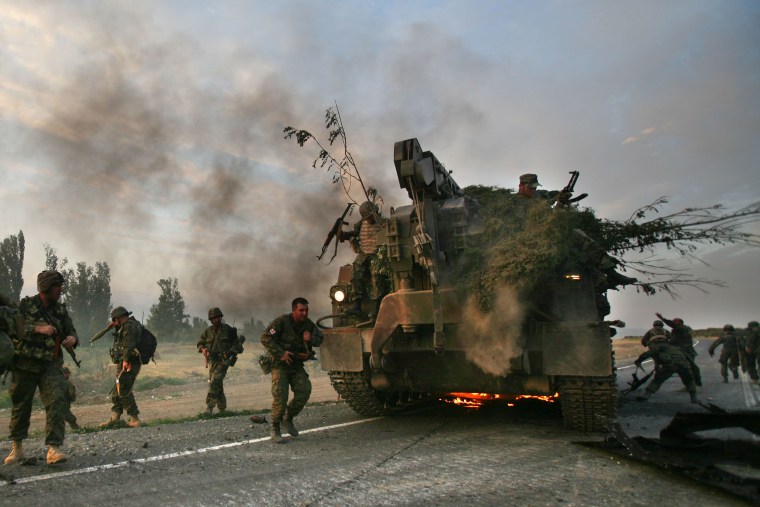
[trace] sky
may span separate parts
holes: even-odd
[[[620,220],[660,196],[669,197],[664,212],[720,203],[733,211],[758,201],[760,185],[760,4],[753,1],[456,1],[116,1],[0,2],[0,198],[3,204],[0,238],[23,230],[27,243],[22,296],[34,293],[36,274],[44,268],[44,243],[71,262],[108,262],[112,276],[113,303],[145,316],[159,297],[158,279],[176,277],[191,315],[205,317],[208,307],[221,306],[229,323],[254,317],[266,321],[289,311],[292,298],[303,295],[311,301],[312,317],[329,312],[329,289],[341,265],[354,257],[345,243],[330,267],[315,260],[327,232],[348,199],[326,171],[310,167],[318,149],[282,139],[285,125],[307,129],[324,139],[323,111],[337,103],[348,135],[349,148],[365,181],[379,189],[387,207],[408,204],[406,193],[398,188],[392,157],[394,142],[414,137],[444,163],[460,186],[479,184],[515,188],[520,173],[537,172],[544,189],[562,188],[573,169],[581,172],[576,190],[590,194],[584,202],[602,217]],[[699,328],[760,319],[760,264],[757,250],[736,246],[700,248],[691,260],[663,251],[672,266],[727,285],[702,291],[684,287],[676,300],[663,293],[648,297],[631,288],[611,293],[612,314],[633,329],[648,328],[656,310]]]

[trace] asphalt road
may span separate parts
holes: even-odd
[[[281,445],[269,443],[265,426],[251,427],[244,416],[170,425],[70,435],[66,445],[71,461],[59,466],[34,465],[1,467],[5,481],[0,483],[0,503],[13,506],[34,505],[327,505],[654,505],[744,505],[735,497],[658,469],[579,444],[603,438],[563,430],[557,407],[539,402],[529,402],[517,407],[495,406],[474,410],[438,403],[399,416],[367,419],[357,416],[343,403],[310,405],[298,420],[302,435]],[[654,436],[676,411],[702,409],[693,405],[675,377],[646,403],[625,397],[620,405],[621,423],[630,435]],[[702,343],[698,345],[705,386],[699,396],[726,409],[757,407],[758,389],[742,381],[721,384],[716,360],[708,357]],[[42,459],[44,447],[39,439],[30,439],[25,446]],[[632,371],[621,363],[619,375],[621,388],[625,387]]]

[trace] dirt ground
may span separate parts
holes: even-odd
[[[192,417],[205,410],[205,398],[207,391],[206,371],[202,360],[193,346],[174,346],[171,351],[165,352],[157,358],[157,362],[144,366],[138,378],[138,390],[135,395],[141,413],[140,418],[147,422],[157,419]],[[102,392],[102,385],[110,386],[113,382],[115,368],[106,364],[98,364],[97,360],[103,361],[102,353],[83,350],[79,354],[84,361],[95,363],[96,367],[84,368],[79,374],[74,367],[73,380],[78,389],[78,400],[72,407],[72,412],[77,416],[80,426],[93,427],[110,417],[110,403],[108,395]],[[241,410],[268,411],[271,406],[270,377],[262,374],[254,360],[260,352],[259,344],[247,348],[235,367],[230,369],[224,385],[229,410],[237,411]],[[313,386],[310,402],[337,401],[339,397],[330,384],[327,374],[321,371],[317,362],[311,362],[307,367]],[[637,338],[626,338],[612,341],[617,360],[636,357],[644,350]],[[139,383],[162,377],[181,380],[182,385],[167,385],[149,390],[139,390]],[[38,408],[33,411],[30,432],[37,433],[44,429],[44,410]],[[7,431],[11,408],[0,409],[0,431]],[[96,393],[91,389],[94,382],[100,382],[100,392]]]

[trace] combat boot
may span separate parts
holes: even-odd
[[[219,414],[223,414],[226,410],[226,403],[218,403],[217,406]]]
[[[281,444],[285,442],[281,434],[280,425],[279,423],[272,423],[270,430],[270,437],[272,442],[274,443]]]
[[[214,405],[207,405],[207,407],[205,411],[204,410],[204,415],[209,416],[210,416],[214,413],[213,412]]]
[[[137,415],[131,415],[127,424],[128,426],[133,428],[137,428],[141,426],[141,423]]]
[[[50,445],[47,452],[46,461],[48,465],[63,463],[67,461],[68,457],[63,453],[59,451],[58,446]]]
[[[732,370],[733,376],[734,379],[738,379],[739,377],[738,371],[739,370],[736,369]]]
[[[69,424],[71,429],[75,430],[80,429],[80,427],[77,422],[75,418],[74,420],[70,421]]]
[[[283,421],[286,431],[293,437],[298,437],[299,433],[295,426],[292,418],[285,418]]]
[[[12,441],[12,449],[8,456],[5,459],[3,463],[7,465],[16,463],[25,459],[22,447],[22,440]]]
[[[111,417],[109,420],[100,424],[99,427],[106,428],[111,427],[115,425],[119,422],[121,418],[121,414],[114,412],[112,412]]]
[[[698,399],[695,391],[689,391],[691,403],[695,403],[696,404],[700,403],[699,399]]]

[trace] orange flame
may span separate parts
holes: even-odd
[[[517,400],[533,399],[550,403],[554,403],[559,397],[559,392],[552,395],[525,395],[507,396],[499,394],[479,393],[470,393],[452,392],[445,395],[439,400],[464,407],[476,409],[481,407],[486,401],[499,400],[503,399],[508,401],[507,406],[514,407]]]

